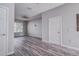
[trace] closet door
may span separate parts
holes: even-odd
[[[1,7],[0,8],[0,56],[3,55],[1,56],[6,55],[7,51],[7,47],[8,49],[7,45],[7,41],[8,37],[7,38],[8,30],[7,26],[8,28],[7,23],[7,8]]]
[[[49,42],[56,44],[61,45],[62,41],[62,17],[60,16],[55,16],[57,17],[53,17],[49,19]]]

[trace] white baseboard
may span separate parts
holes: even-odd
[[[79,51],[79,48],[73,47],[66,45],[61,45],[61,46],[71,49]],[[45,40],[41,40],[47,43],[51,43]],[[57,43],[56,45],[58,45]]]
[[[64,47],[69,48],[74,50],[78,50],[79,52],[79,48],[73,47],[66,45],[61,45]]]
[[[73,47],[67,45],[63,45],[63,43],[61,46],[71,49],[79,51],[79,48]],[[41,40],[47,43],[51,43],[45,40]],[[58,45],[57,43],[56,45]]]
[[[41,40],[44,42],[49,43],[49,41],[45,40]]]
[[[15,53],[14,52],[13,50],[11,53],[10,51],[7,55],[7,56]]]

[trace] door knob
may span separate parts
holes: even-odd
[[[60,32],[57,33],[60,34]]]

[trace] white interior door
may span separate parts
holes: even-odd
[[[62,35],[62,17],[60,16],[55,16],[57,17],[53,17],[49,19],[49,42],[54,43],[60,45],[61,45]]]
[[[2,55],[6,55],[7,51],[7,47],[8,49],[7,44],[7,9],[5,8],[0,7],[0,57]]]

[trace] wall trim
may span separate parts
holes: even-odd
[[[10,52],[6,55],[8,56],[15,53],[14,52],[14,51]]]
[[[29,35],[28,37],[34,37],[32,38],[43,39],[41,37],[37,37]]]
[[[49,41],[45,40],[42,39],[43,42],[50,43]]]
[[[63,47],[64,47],[75,50],[79,51],[79,48],[73,47],[66,45],[62,44],[64,45],[58,45]],[[49,43],[51,42],[45,41],[47,40],[42,40],[44,42]],[[55,44],[57,45],[59,44]],[[53,43],[51,43],[51,44],[52,44]]]
[[[79,51],[79,48],[73,47],[66,45],[61,45],[64,47],[68,48]]]

